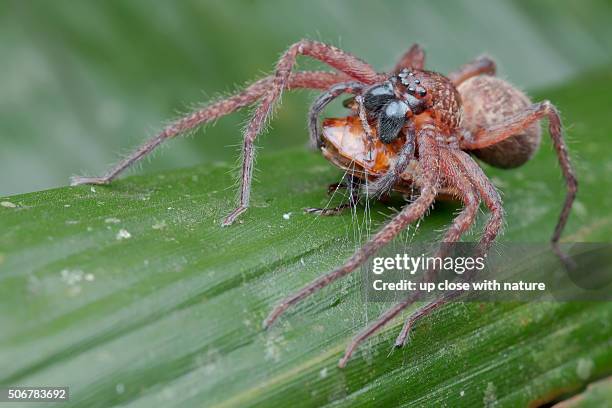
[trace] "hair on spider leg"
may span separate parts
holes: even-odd
[[[235,188],[240,185],[240,177],[238,177],[240,172],[241,162],[241,157],[240,153],[232,166],[226,171],[232,181],[222,190],[226,191],[232,189],[234,190],[235,195],[238,195],[240,192]],[[261,148],[257,146],[253,148],[255,151],[253,160],[256,161],[257,153],[256,155],[256,151]],[[229,144],[228,147],[234,147],[240,149],[240,144]],[[254,168],[251,177],[256,181],[256,175]]]

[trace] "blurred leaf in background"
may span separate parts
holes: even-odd
[[[97,174],[172,118],[216,96],[226,94],[270,71],[281,52],[294,42],[304,37],[331,42],[369,61],[380,70],[387,69],[412,42],[421,42],[428,50],[428,66],[444,73],[484,52],[498,60],[502,74],[521,87],[532,89],[550,85],[612,61],[612,7],[608,1],[429,1],[287,1],[265,2],[241,1],[191,1],[171,2],[136,0],[27,2],[6,0],[0,3],[0,196],[64,185],[71,174]],[[146,171],[179,167],[218,160],[235,160],[245,112],[222,120],[202,134],[175,142],[146,166]],[[303,92],[297,96],[286,96],[269,133],[258,142],[268,150],[306,145],[305,115],[310,96]]]

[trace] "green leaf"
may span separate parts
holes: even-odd
[[[301,213],[303,207],[327,204],[326,185],[338,180],[341,174],[316,153],[296,150],[260,155],[252,207],[239,224],[221,229],[218,221],[233,207],[233,165],[216,164],[120,180],[107,187],[64,188],[3,198],[0,208],[0,385],[70,386],[71,399],[65,406],[243,406],[344,405],[477,406],[488,403],[504,406],[523,406],[552,400],[612,371],[612,306],[607,302],[557,303],[450,304],[417,324],[405,349],[389,353],[401,319],[361,347],[344,371],[335,366],[349,339],[389,305],[362,302],[358,276],[347,278],[304,302],[268,332],[261,331],[261,321],[276,301],[339,264],[394,212],[380,204],[338,217],[319,218]],[[583,80],[539,95],[552,100],[562,110],[582,188],[564,238],[573,241],[606,241],[612,231],[610,180],[609,138],[612,120],[607,110],[612,83],[609,72],[589,75],[588,104]],[[552,232],[565,190],[548,139],[536,157],[517,171],[486,170],[503,191],[508,225],[503,240],[545,242]],[[422,241],[435,239],[454,213],[456,205],[439,203],[417,230],[412,229],[402,238]]]

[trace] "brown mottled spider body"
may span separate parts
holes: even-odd
[[[473,223],[482,200],[491,213],[478,245],[478,252],[486,252],[503,226],[503,208],[499,193],[468,152],[495,166],[506,168],[515,167],[527,161],[538,147],[540,139],[539,120],[547,117],[551,136],[568,188],[568,193],[552,239],[553,246],[558,252],[557,244],[568,217],[577,189],[577,185],[563,138],[560,118],[554,106],[548,101],[532,104],[526,96],[506,82],[493,77],[496,65],[488,58],[479,58],[447,76],[424,70],[424,51],[417,45],[411,46],[391,73],[378,73],[367,63],[337,48],[319,42],[303,40],[289,47],[277,64],[275,74],[258,81],[234,96],[218,101],[175,122],[142,146],[102,177],[73,179],[73,184],[105,184],[167,139],[258,101],[255,112],[245,130],[240,196],[238,206],[223,220],[223,225],[231,225],[248,207],[254,155],[254,140],[263,128],[275,104],[285,89],[308,88],[326,91],[312,104],[309,117],[310,139],[331,162],[350,171],[350,202],[336,209],[311,209],[307,211],[324,214],[336,214],[344,208],[355,205],[359,199],[360,179],[371,179],[367,189],[377,197],[393,190],[406,191],[416,186],[419,194],[342,265],[282,300],[266,319],[263,326],[269,327],[289,308],[324,287],[354,271],[379,249],[390,241],[409,225],[422,217],[440,194],[455,196],[463,203],[463,208],[444,235],[443,243],[457,242]],[[416,300],[413,294],[387,311],[352,340],[339,364],[344,366],[356,347]],[[354,94],[346,105],[353,110],[348,118],[326,120],[321,131],[317,118],[327,104],[344,93]],[[455,293],[436,300],[409,316],[396,341],[397,346],[403,345],[414,322],[450,300]],[[335,72],[292,72],[298,55],[308,55],[334,68]],[[427,272],[423,278],[430,281],[435,273]],[[438,256],[443,254],[447,245],[441,245]]]

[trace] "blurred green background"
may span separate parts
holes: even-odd
[[[483,52],[497,59],[502,75],[521,87],[534,91],[612,63],[612,6],[609,1],[400,1],[186,1],[5,1],[0,1],[0,196],[65,185],[72,174],[98,174],[169,120],[214,97],[227,93],[269,72],[280,53],[303,36],[335,44],[369,61],[380,70],[387,69],[412,42],[422,42],[428,53],[428,67],[445,73]],[[220,160],[234,160],[246,113],[223,119],[204,134],[174,142],[140,171],[152,171]],[[306,144],[305,116],[310,95],[304,92],[283,98],[283,106],[259,144],[269,150]],[[593,85],[585,76],[585,93]],[[302,61],[302,68],[313,65]]]

